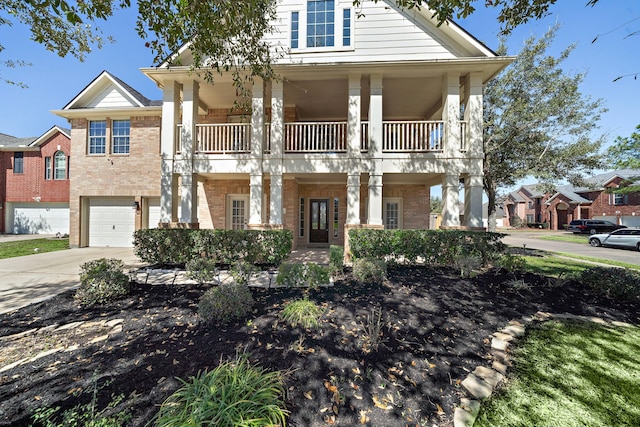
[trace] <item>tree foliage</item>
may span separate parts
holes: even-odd
[[[490,228],[495,227],[495,202],[498,189],[515,185],[517,181],[530,175],[543,182],[552,183],[564,180],[577,184],[586,173],[601,166],[601,157],[599,150],[604,137],[595,135],[601,114],[606,111],[601,100],[593,100],[580,92],[579,88],[586,75],[579,73],[571,76],[562,69],[563,62],[575,48],[571,45],[555,57],[546,54],[547,49],[554,39],[558,27],[554,26],[538,39],[531,37],[525,43],[516,60],[498,76],[487,84],[484,96],[484,187],[489,201]],[[503,39],[498,53],[507,52]]]
[[[618,137],[607,151],[607,159],[613,168],[618,169],[633,169],[640,170],[640,125],[637,125],[635,131],[628,137]],[[636,182],[640,181],[640,176],[634,176],[623,182],[619,188],[615,190],[615,193],[622,194],[626,194],[634,192],[640,192],[640,185]]]

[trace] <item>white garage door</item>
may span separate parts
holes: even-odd
[[[161,214],[160,213],[160,199],[149,199],[148,205],[149,209],[148,214],[148,228],[157,228],[160,221]]]
[[[31,204],[13,204],[13,225],[12,230],[14,234],[68,234],[70,221],[68,204],[52,203],[35,203]]]
[[[136,210],[131,207],[135,200],[131,198],[129,199],[90,199],[89,224],[89,246],[96,247],[131,247],[133,244],[133,234],[135,230],[135,218]]]

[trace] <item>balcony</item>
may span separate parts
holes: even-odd
[[[444,122],[440,121],[384,121],[382,132],[382,153],[434,153],[443,152],[446,142]],[[285,154],[327,153],[346,153],[348,144],[347,137],[347,122],[293,122],[284,124],[283,150]],[[207,154],[245,154],[251,152],[251,125],[247,123],[234,124],[196,124],[196,145],[193,152]],[[369,152],[369,122],[361,122],[361,152]],[[264,153],[271,153],[271,124],[266,124],[264,130]],[[466,123],[461,121],[461,140],[459,152],[467,152]],[[178,124],[174,151],[179,154],[182,150],[182,126]]]

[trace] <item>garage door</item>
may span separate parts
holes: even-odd
[[[13,204],[13,223],[12,230],[14,234],[68,234],[70,221],[69,216],[69,208],[67,204],[53,203],[36,203],[32,204]]]
[[[131,207],[134,202],[134,198],[126,199],[90,199],[89,216],[89,246],[96,247],[131,247],[135,228],[135,218],[136,210]]]
[[[157,228],[160,221],[161,216],[160,207],[160,199],[149,199],[148,204],[149,211],[148,212],[148,228]]]

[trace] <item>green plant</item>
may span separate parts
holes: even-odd
[[[330,245],[329,264],[330,274],[335,274],[342,273],[344,268],[344,247],[335,245]]]
[[[251,293],[247,285],[231,284],[222,284],[206,291],[199,302],[198,311],[199,316],[207,323],[226,323],[243,317],[250,312],[254,301]]]
[[[80,285],[75,294],[75,298],[81,305],[90,306],[98,304],[104,304],[121,298],[129,294],[130,290],[129,278],[123,271],[124,264],[121,260],[103,258],[84,263],[81,267],[80,281]]]
[[[363,350],[367,353],[377,350],[383,339],[383,335],[382,328],[384,323],[382,317],[382,310],[379,308],[373,308],[369,314],[367,314],[366,321],[362,323],[363,331]]]
[[[46,407],[38,408],[31,417],[31,422],[30,427],[40,426],[47,427],[120,427],[126,424],[131,417],[129,411],[115,411],[115,408],[124,401],[124,395],[112,396],[112,399],[103,410],[97,408],[99,390],[109,385],[110,381],[99,387],[97,379],[97,373],[94,372],[90,390],[92,394],[91,399],[88,403],[81,405],[77,405],[65,411],[59,416],[60,406],[54,408]],[[59,421],[55,420],[59,417]]]
[[[306,298],[304,299],[292,301],[286,304],[279,316],[293,327],[295,327],[299,324],[306,329],[319,328],[319,319],[322,314],[323,309],[312,301],[311,301]]]
[[[306,284],[311,288],[317,288],[321,286],[325,286],[329,284],[330,278],[329,268],[319,265],[315,263],[306,263],[305,266],[304,276]]]
[[[285,425],[287,413],[284,403],[284,390],[282,374],[278,372],[269,372],[250,363],[246,355],[240,355],[234,361],[222,363],[210,372],[204,371],[186,381],[181,380],[182,386],[164,401],[156,417],[155,425],[159,427],[200,426],[242,426],[253,427]]]
[[[471,254],[464,256],[460,256],[455,259],[454,264],[456,268],[460,270],[460,276],[464,278],[468,278],[472,276],[475,271],[479,269],[482,265],[482,261],[481,257],[477,254]]]
[[[598,266],[583,270],[578,279],[584,285],[593,292],[597,294],[616,299],[635,302],[640,300],[640,272],[634,270],[618,268],[602,267]]]
[[[513,255],[508,252],[494,262],[497,272],[504,270],[516,276],[524,272],[527,265],[527,263],[524,257],[517,255]]]
[[[306,287],[315,288],[329,284],[330,278],[329,269],[314,263],[301,264],[297,263],[284,263],[279,266],[276,282],[279,286],[290,287]]]
[[[387,267],[385,262],[381,260],[372,258],[363,258],[354,260],[352,273],[354,278],[360,282],[370,284],[382,284],[387,276]]]
[[[229,273],[237,285],[247,285],[252,277],[257,274],[259,270],[256,266],[249,262],[244,260],[239,260],[234,262],[229,270]]]
[[[187,262],[186,267],[186,274],[188,278],[194,280],[200,284],[212,283],[215,278],[219,276],[219,271],[214,260],[203,258],[196,258]]]

